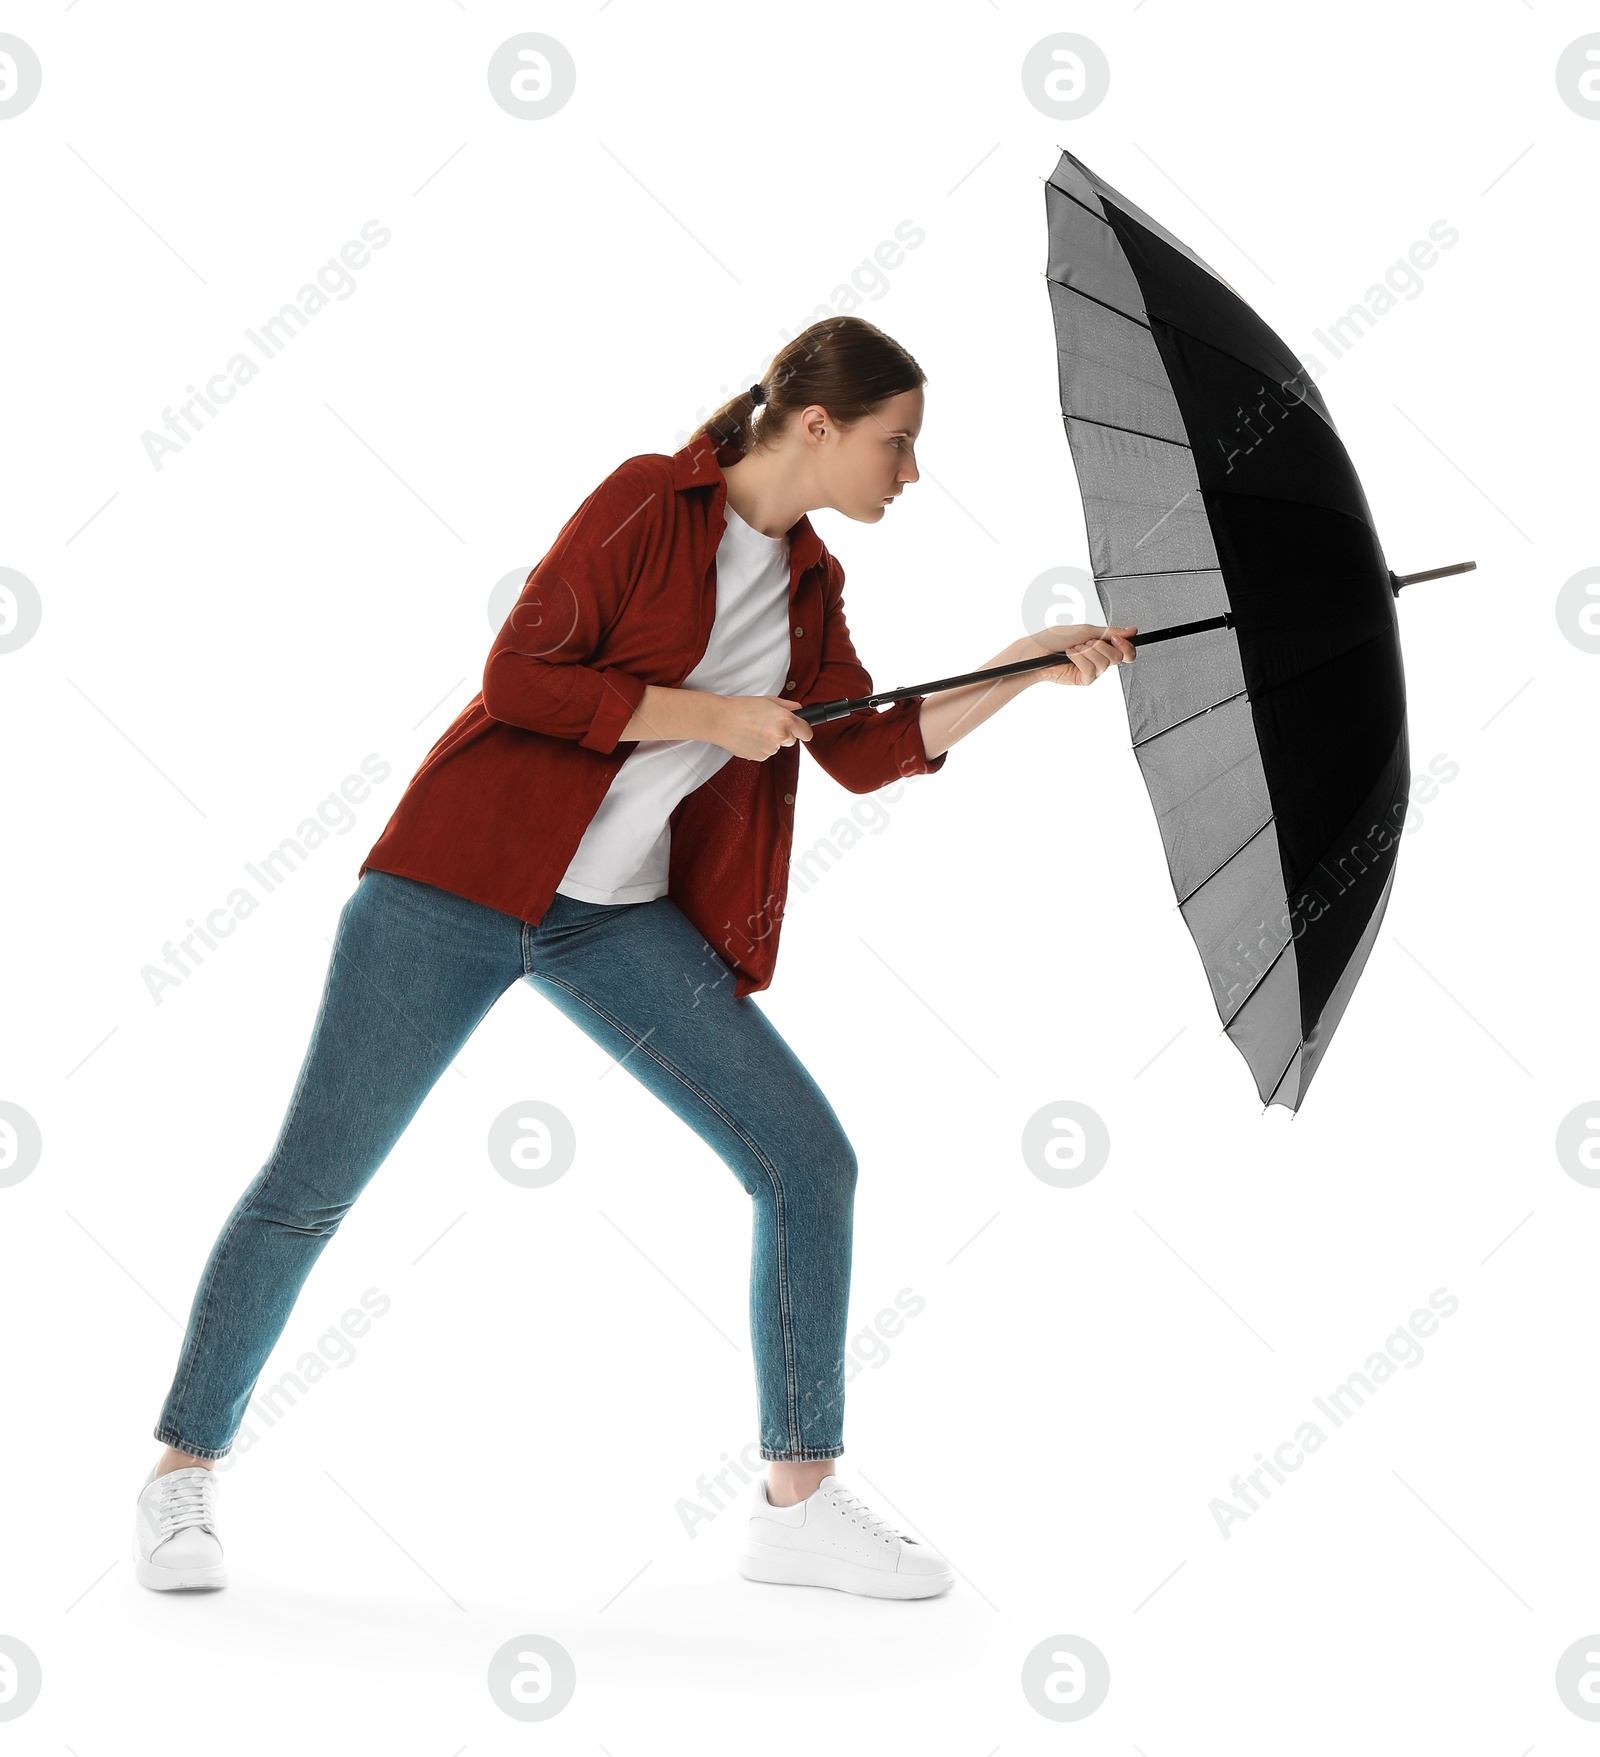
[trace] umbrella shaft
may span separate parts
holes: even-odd
[[[845,717],[853,712],[997,678],[1025,671],[1064,663],[1065,655],[1059,652],[1037,657],[858,698],[811,704],[797,710],[797,716],[813,725]],[[1233,617],[1230,611],[1216,617],[1137,634],[1131,642],[1136,648],[1155,642],[1232,625]]]

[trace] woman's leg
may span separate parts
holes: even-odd
[[[750,1304],[763,1458],[800,1466],[813,1487],[843,1449],[844,1373],[856,1155],[828,1100],[750,995],[735,1000],[733,973],[669,898],[626,905],[591,905],[559,894],[530,936],[529,980],[699,1134],[730,1167],[754,1202]]]
[[[259,1374],[283,1330],[309,1270],[440,1076],[495,1001],[523,972],[523,922],[427,884],[369,868],[341,912],[325,984],[307,1052],[275,1146],[262,1170],[238,1199],[217,1238],[195,1294],[175,1375],[155,1428],[155,1437],[186,1462],[214,1460],[229,1452]]]

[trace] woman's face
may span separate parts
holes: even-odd
[[[817,410],[826,432],[816,461],[829,506],[860,522],[878,522],[907,484],[919,480],[913,449],[923,421],[924,395],[920,387],[889,397],[845,431],[834,426]]]

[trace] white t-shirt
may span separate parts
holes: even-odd
[[[591,903],[628,903],[651,900],[667,894],[670,851],[670,814],[682,798],[716,774],[732,754],[719,746],[691,739],[641,739],[619,768],[556,890]],[[788,536],[767,537],[726,506],[726,526],[716,553],[716,610],[706,652],[680,686],[723,695],[784,695],[791,655],[789,623],[790,548]]]

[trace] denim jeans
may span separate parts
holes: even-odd
[[[230,1451],[255,1385],[316,1259],[442,1074],[500,995],[516,980],[527,980],[680,1117],[727,1163],[754,1204],[749,1309],[763,1459],[825,1459],[841,1455],[846,1331],[857,1157],[826,1097],[749,994],[735,999],[733,973],[669,897],[629,904],[594,904],[558,894],[537,925],[416,880],[368,868],[341,912],[324,989],[306,1055],[274,1148],[225,1221],[199,1281],[173,1381],[154,1431],[156,1439],[199,1458],[220,1458]]]

